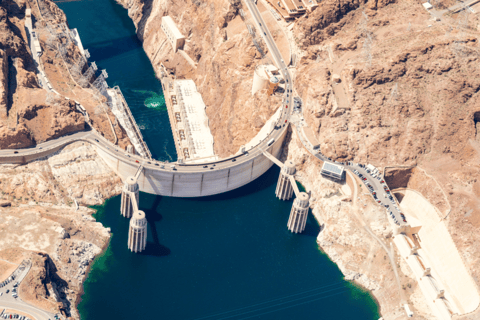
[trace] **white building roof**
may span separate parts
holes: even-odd
[[[185,108],[187,124],[189,128],[195,149],[195,153],[190,155],[192,161],[196,158],[204,158],[215,157],[213,145],[214,141],[213,137],[209,128],[207,115],[205,111],[206,107],[201,95],[197,90],[193,80],[175,80],[175,84],[177,93],[177,98],[179,98],[179,94],[181,94]]]
[[[336,164],[325,161],[322,168],[322,171],[326,171],[330,173],[332,173],[338,176],[340,176],[343,174],[344,168],[343,166],[337,165]]]
[[[429,10],[433,8],[433,5],[427,2],[423,3],[424,8],[427,10]]]
[[[169,16],[163,16],[162,18],[163,22],[167,24],[171,32],[172,32],[176,39],[180,39],[185,38],[179,30],[176,25],[172,18]]]

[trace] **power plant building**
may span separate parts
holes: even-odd
[[[312,12],[311,11],[318,6],[317,0],[267,0],[272,7],[286,20],[290,20],[295,18],[304,14],[308,11]]]
[[[162,19],[161,27],[171,44],[174,52],[177,52],[178,49],[182,49],[184,45],[185,41],[185,37],[182,34],[177,27],[175,23],[170,16],[163,16]]]
[[[269,95],[273,94],[278,87],[280,82],[282,78],[278,70],[275,66],[271,65],[260,65],[255,69],[252,87],[252,95],[261,90],[266,89]]]
[[[344,167],[330,162],[325,161],[322,167],[321,172],[322,175],[332,178],[336,180],[343,180],[344,176]]]
[[[180,140],[180,146],[182,155],[185,161],[194,161],[199,158],[204,162],[217,160],[213,149],[214,141],[208,123],[208,118],[205,110],[206,106],[202,98],[201,94],[197,91],[196,86],[193,80],[174,80],[174,92],[171,96],[175,121],[174,130],[177,130]]]

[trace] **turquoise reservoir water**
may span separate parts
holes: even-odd
[[[337,267],[318,249],[315,239],[319,231],[317,222],[310,215],[305,233],[298,235],[291,234],[286,228],[291,202],[278,201],[274,195],[279,169],[275,167],[253,183],[229,193],[205,198],[184,199],[155,196],[141,193],[140,208],[145,211],[149,222],[147,250],[141,254],[130,253],[127,248],[128,221],[119,215],[120,197],[114,197],[98,208],[96,219],[112,229],[113,234],[108,250],[94,262],[84,287],[85,293],[78,307],[83,320],[108,319],[180,319],[191,320],[234,319],[340,319],[375,320],[379,318],[378,309],[370,294],[345,281]],[[167,114],[156,102],[162,99],[161,88],[135,34],[135,29],[125,10],[112,0],[83,0],[58,4],[66,12],[70,26],[78,28],[84,45],[91,53],[91,60],[109,72],[109,86],[120,85],[155,157],[164,160],[176,160]]]

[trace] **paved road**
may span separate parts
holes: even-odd
[[[359,191],[364,193],[369,192],[376,202],[378,204],[382,206],[387,210],[389,219],[391,223],[400,226],[406,224],[396,201],[396,198],[392,195],[388,186],[384,181],[383,178],[378,179],[373,177],[366,169],[363,165],[356,163],[349,162],[348,164],[339,163],[330,159],[324,155],[318,150],[312,150],[302,134],[301,128],[303,120],[295,122],[295,124],[299,138],[306,149],[313,155],[320,160],[336,163],[344,166],[346,170],[350,170],[351,172],[362,180],[364,187]],[[367,183],[372,186],[373,190],[369,190]]]
[[[14,301],[5,301],[2,299],[0,299],[0,308],[14,310],[30,315],[32,317],[37,320],[49,320],[54,319],[54,315],[32,306],[20,300]]]
[[[386,208],[390,219],[398,226],[405,225],[404,217],[401,215],[401,211],[398,206],[395,196],[392,195],[388,186],[384,181],[382,184],[383,178],[378,179],[373,177],[364,167],[358,164],[350,163],[352,165],[347,165],[345,166],[355,174],[355,171],[362,175],[364,179],[366,178],[367,180],[362,180],[365,186],[364,190],[376,195],[375,201],[379,204]],[[369,190],[366,184],[367,181],[373,187],[373,191]]]

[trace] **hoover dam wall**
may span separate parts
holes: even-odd
[[[178,170],[164,169],[155,169],[150,166],[145,166],[138,179],[139,186],[141,191],[148,193],[167,196],[182,197],[193,197],[213,195],[236,189],[254,180],[263,174],[274,164],[260,152],[257,156],[247,161],[242,162],[238,157],[236,163],[229,160],[225,162],[216,162],[213,170],[210,169],[211,165],[206,169],[201,166],[197,166],[200,170],[192,172],[186,172],[182,170],[182,166],[177,166]],[[112,154],[98,147],[97,152],[104,160],[123,180],[130,176],[134,176],[138,168],[141,164],[131,161],[128,162],[117,158]],[[287,130],[284,130],[280,137],[266,150],[276,157],[281,154],[283,142],[285,138]],[[225,165],[226,162],[232,165]],[[254,148],[251,152],[256,152]]]

